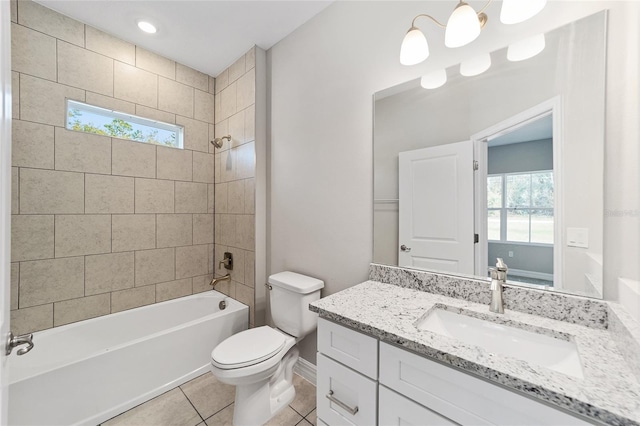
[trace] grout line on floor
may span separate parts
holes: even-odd
[[[205,419],[204,420],[205,422],[221,412],[222,411],[224,410],[235,403],[235,399],[234,398],[234,402],[232,402]]]
[[[198,410],[195,406],[191,401],[184,391],[181,386],[178,386],[178,387],[189,403],[194,409],[201,420],[202,422],[206,421],[204,419]]]

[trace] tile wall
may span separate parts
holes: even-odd
[[[220,243],[216,250],[233,250],[238,267],[226,292],[253,306],[253,112],[252,54],[248,54],[222,74],[220,87],[216,94],[214,78],[116,38],[29,1],[12,2],[13,161],[11,322],[14,333],[32,332],[207,290],[213,269],[214,251],[214,181],[219,191],[216,233]],[[65,99],[70,99],[184,126],[185,132],[184,150],[65,130]],[[216,134],[231,132],[235,139],[215,156],[208,141],[214,137],[214,110],[220,126]],[[214,174],[214,162],[220,165]]]
[[[231,135],[231,141],[226,141],[221,150],[210,146],[211,152],[215,152],[215,276],[224,275],[227,271],[218,267],[225,251],[232,252],[235,265],[231,274],[232,282],[224,282],[216,288],[250,306],[250,324],[254,326],[255,274],[255,108],[255,83],[256,79],[255,66],[256,51],[254,47],[242,57],[216,77],[215,104],[215,137]]]

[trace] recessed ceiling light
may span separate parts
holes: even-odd
[[[157,31],[156,27],[152,24],[146,21],[138,21],[137,26],[143,31],[147,33],[153,34],[157,32]]]

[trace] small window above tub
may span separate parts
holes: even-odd
[[[67,112],[66,128],[70,130],[107,136],[182,149],[184,129],[180,126],[107,109],[67,99]]]

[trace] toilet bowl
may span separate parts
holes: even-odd
[[[296,343],[316,328],[317,316],[308,310],[308,304],[320,298],[320,290],[325,284],[320,280],[291,272],[283,272],[269,277],[269,283],[272,318],[276,327],[263,326],[240,332],[224,340],[211,353],[211,370],[215,377],[222,382],[236,386],[236,393],[234,409],[234,425],[261,425],[267,422],[288,405],[295,398],[295,389],[293,385],[293,368],[299,357],[299,352]]]

